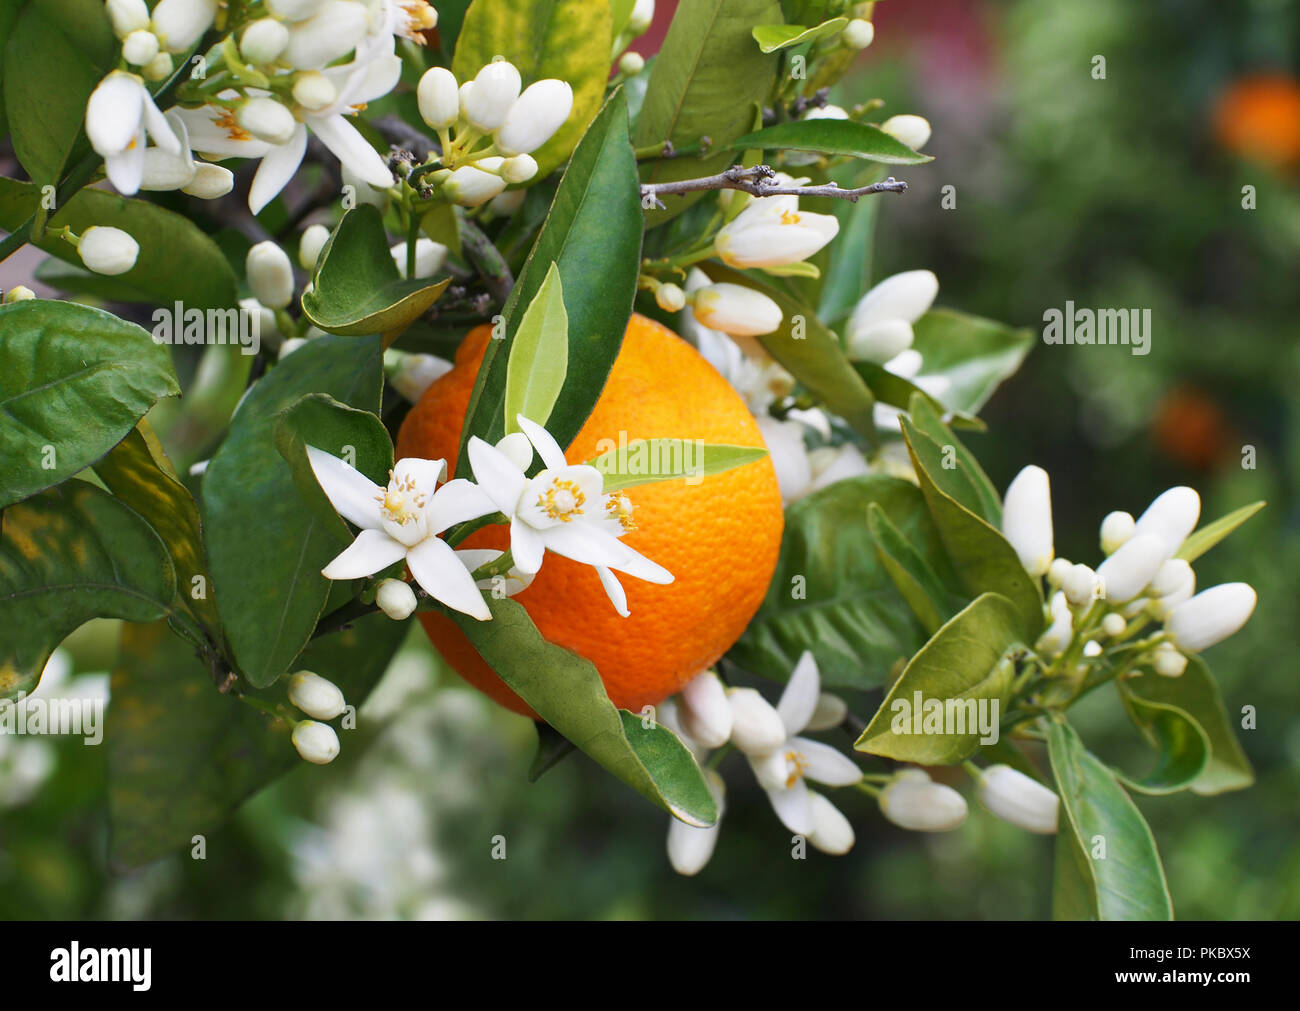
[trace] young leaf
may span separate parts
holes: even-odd
[[[1157,758],[1155,766],[1142,777],[1134,777],[1115,769],[1117,778],[1132,790],[1146,794],[1159,795],[1173,793],[1189,787],[1200,775],[1206,766],[1211,750],[1206,732],[1180,708],[1148,699],[1131,692],[1121,682],[1120,695],[1134,723],[1156,750]]]
[[[1021,642],[1021,621],[1013,603],[996,593],[985,593],[941,627],[931,640],[913,657],[854,746],[858,750],[903,761],[937,765],[955,764],[979,750],[983,735],[998,729],[979,727],[978,700],[997,700],[999,708],[1007,701],[1015,669],[1007,654]],[[932,702],[941,705],[945,720],[954,719],[957,723],[945,723],[940,733],[916,732]],[[963,729],[953,733],[954,725]]]
[[[849,23],[846,17],[835,17],[812,27],[806,27],[802,25],[767,24],[754,27],[751,34],[763,53],[770,53],[837,35]]]
[[[563,386],[568,364],[568,320],[563,298],[563,288],[557,264],[552,263],[543,283],[526,310],[513,340],[508,361],[504,407],[504,425],[507,433],[520,431],[516,419],[518,415],[545,427]]]
[[[690,483],[698,483],[708,476],[748,464],[767,456],[767,450],[759,447],[707,444],[681,439],[652,439],[648,440],[633,440],[624,447],[614,447],[587,462],[604,475],[604,492],[610,492],[664,480],[683,479]]]
[[[166,349],[155,343],[147,332],[104,311],[71,303],[33,300],[0,306],[0,454],[0,508],[61,482],[95,462],[126,436],[155,401],[181,392]]]
[[[1215,546],[1264,507],[1266,503],[1261,500],[1238,509],[1195,531],[1185,541],[1175,557],[1191,562],[1195,560]]]
[[[1001,499],[996,489],[974,456],[943,421],[930,398],[919,391],[908,405],[910,419],[915,426],[942,447],[951,446],[958,468],[974,490],[976,497],[974,512],[994,527],[1000,527],[1002,519]]]
[[[873,502],[868,507],[867,518],[878,558],[899,592],[928,634],[932,636],[960,607],[958,599],[941,581],[918,551],[901,533],[877,503]]]
[[[1028,328],[1016,329],[997,322],[945,309],[932,309],[913,325],[914,335],[913,348],[922,355],[924,376],[943,376],[952,383],[940,399],[949,410],[973,416],[977,414],[1001,382],[1016,372],[1037,338]]]
[[[933,161],[932,156],[921,154],[875,126],[842,119],[821,118],[787,122],[742,135],[729,143],[731,150],[759,149],[808,151],[842,156],[889,164],[913,165]]]

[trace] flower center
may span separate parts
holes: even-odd
[[[388,487],[376,496],[387,519],[400,525],[414,522],[425,505],[426,499],[422,493],[417,492],[414,478],[409,475],[399,481],[391,469],[389,473],[390,481]]]
[[[785,784],[787,789],[792,788],[803,776],[808,764],[804,756],[799,752],[792,749],[787,751],[785,755],[788,773]]]
[[[235,141],[245,141],[251,138],[250,134],[237,124],[233,110],[225,109],[217,117],[214,122],[217,127],[225,130],[228,138]]]
[[[637,525],[633,519],[633,506],[630,500],[624,495],[610,495],[607,500],[606,507],[610,517],[619,521],[624,533],[630,532],[637,529]]]
[[[425,40],[421,32],[434,28],[437,23],[437,14],[434,8],[425,0],[399,0],[399,5],[405,16],[404,23],[400,29],[400,35],[420,45],[425,45]]]
[[[801,217],[797,211],[784,210],[781,214],[781,224],[786,225],[796,225],[801,223]]]
[[[570,522],[574,516],[582,514],[586,496],[576,482],[566,479],[555,479],[538,498],[537,506],[544,511],[549,518],[563,522]]]

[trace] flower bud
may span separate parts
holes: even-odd
[[[443,184],[443,192],[449,200],[461,206],[474,207],[486,202],[504,190],[507,182],[499,176],[483,170],[473,165],[465,165],[455,170]]]
[[[495,215],[506,217],[513,215],[522,205],[526,195],[523,190],[503,191],[492,199],[488,206]]]
[[[304,20],[316,14],[324,4],[326,0],[266,0],[266,5],[270,12],[278,18],[284,21],[294,22]]]
[[[1031,577],[1039,577],[1047,573],[1053,558],[1053,532],[1049,476],[1042,468],[1030,465],[1022,469],[1007,489],[1003,505],[1002,532],[1015,550],[1023,566]]]
[[[1243,626],[1255,608],[1257,597],[1253,587],[1243,582],[1216,585],[1203,591],[1173,609],[1165,623],[1165,630],[1179,650],[1190,653],[1201,652],[1233,634]]]
[[[310,111],[322,110],[334,104],[338,99],[338,92],[331,80],[319,71],[301,71],[295,74],[292,95],[295,101],[304,108]]]
[[[788,504],[806,495],[812,482],[811,463],[804,439],[804,427],[796,421],[776,419],[765,412],[756,418],[759,429],[776,473],[779,488],[783,501]]]
[[[810,790],[808,794],[812,813],[814,827],[812,833],[807,837],[809,842],[820,851],[833,855],[845,855],[855,844],[855,835],[849,820],[824,795]]]
[[[1061,585],[1063,591],[1069,603],[1077,607],[1083,606],[1090,603],[1094,598],[1097,582],[1096,572],[1088,566],[1083,564],[1077,564],[1071,567]]]
[[[247,281],[254,295],[260,303],[272,309],[284,309],[292,302],[294,290],[294,280],[292,266],[287,253],[272,241],[266,240],[251,247],[247,253],[245,266]]]
[[[1190,564],[1185,559],[1171,558],[1163,563],[1157,571],[1150,584],[1150,589],[1156,597],[1165,597],[1183,591],[1186,587],[1195,585],[1195,575]]]
[[[420,79],[417,90],[418,106],[421,117],[428,126],[435,129],[447,129],[458,121],[460,110],[459,87],[454,74],[445,68],[435,67],[426,71]]]
[[[1157,674],[1167,677],[1179,677],[1184,673],[1189,659],[1177,650],[1171,643],[1163,642],[1156,647],[1153,656],[1152,665]]]
[[[885,320],[900,319],[913,324],[929,309],[937,295],[939,286],[936,274],[927,270],[913,270],[895,274],[879,282],[864,295],[855,306],[847,327],[848,334],[865,330],[868,326]]]
[[[1150,534],[1135,534],[1103,562],[1096,572],[1101,584],[1101,596],[1113,603],[1125,603],[1136,597],[1149,583],[1167,557],[1165,543],[1160,537]]]
[[[152,32],[142,29],[131,32],[123,41],[122,50],[122,56],[128,63],[138,66],[144,66],[150,63],[159,53],[160,49],[157,37]]]
[[[1124,634],[1127,628],[1127,623],[1124,617],[1117,613],[1111,613],[1106,615],[1102,622],[1102,629],[1104,634],[1111,638],[1117,638]]]
[[[925,118],[909,114],[892,116],[879,126],[881,130],[893,136],[902,143],[916,151],[920,150],[928,141],[931,135],[931,125]]]
[[[832,693],[823,692],[819,696],[816,706],[805,730],[810,731],[817,731],[831,729],[842,724],[847,717],[848,711],[847,705],[842,698]]]
[[[314,764],[323,765],[332,762],[339,752],[340,748],[338,738],[333,728],[326,724],[309,720],[298,722],[292,733],[291,739],[294,746],[303,759]]]
[[[429,278],[441,269],[449,250],[447,246],[427,238],[422,237],[416,240],[415,278]],[[390,252],[402,278],[406,278],[407,256],[407,242],[400,242],[391,247]]]
[[[292,25],[289,31],[289,40],[283,54],[283,62],[296,69],[309,70],[320,70],[354,49],[367,32],[368,16],[366,6],[353,0],[327,0],[313,16]]]
[[[1074,565],[1068,560],[1062,557],[1055,557],[1049,567],[1046,578],[1050,586],[1058,588],[1062,587],[1065,579]]]
[[[848,333],[848,354],[851,359],[880,363],[888,362],[910,348],[914,339],[912,325],[903,319],[896,318],[882,320],[857,329],[849,328]]]
[[[786,741],[787,735],[785,727],[778,712],[757,690],[750,688],[731,688],[726,692],[732,716],[731,742],[745,754],[766,755],[777,749]]]
[[[183,192],[201,199],[216,199],[229,193],[234,187],[234,177],[231,171],[221,166],[204,162],[194,162],[195,173],[190,183],[181,188]]]
[[[896,774],[879,796],[880,809],[887,819],[902,828],[914,831],[936,832],[954,830],[963,823],[967,814],[967,804],[962,795],[950,787],[933,782],[922,769],[907,769]]]
[[[389,377],[389,382],[398,393],[412,403],[416,403],[433,383],[452,368],[452,363],[432,354],[405,354]]]
[[[675,871],[684,876],[694,876],[707,865],[715,849],[725,804],[725,783],[715,770],[705,770],[705,781],[717,805],[718,819],[712,826],[700,827],[689,825],[675,818],[670,819],[667,847],[670,862]]]
[[[537,174],[538,168],[537,162],[529,154],[520,154],[503,160],[500,170],[500,174],[507,183],[513,184],[522,183],[532,178]]]
[[[109,18],[115,35],[120,39],[124,39],[133,32],[146,29],[150,20],[150,13],[144,0],[106,0],[106,12]]]
[[[701,288],[693,293],[692,307],[695,318],[705,327],[736,336],[756,336],[773,332],[779,328],[784,317],[777,303],[762,293],[740,285],[729,283],[718,283]]]
[[[618,68],[620,73],[625,76],[631,77],[641,73],[645,66],[645,58],[638,53],[629,51],[624,53],[620,58],[618,64]]]
[[[871,22],[858,18],[854,18],[846,25],[841,34],[841,39],[848,48],[859,50],[867,48],[874,39],[874,27]]]
[[[286,49],[290,37],[288,28],[281,22],[273,18],[263,18],[254,21],[245,28],[239,41],[239,51],[246,62],[254,66],[273,63]]]
[[[711,749],[720,747],[727,742],[732,733],[733,715],[725,688],[714,671],[706,670],[687,683],[681,691],[681,713],[683,725],[687,732],[704,746]]]
[[[1049,606],[1052,617],[1052,624],[1040,635],[1035,647],[1039,652],[1049,655],[1058,655],[1068,646],[1073,634],[1073,617],[1063,592],[1057,591],[1050,599]]]
[[[307,670],[297,671],[289,680],[287,693],[290,702],[303,712],[317,720],[330,720],[340,715],[345,711],[346,705],[342,691],[331,681]]]
[[[380,609],[390,618],[398,621],[405,620],[416,610],[417,598],[409,584],[402,580],[389,578],[380,582],[376,592],[376,602]]]
[[[298,255],[298,260],[301,267],[309,272],[313,270],[325,245],[330,237],[330,231],[325,225],[317,223],[310,226],[304,230],[300,239]]]
[[[161,52],[142,68],[141,72],[145,79],[154,82],[161,81],[170,76],[174,68],[173,59],[171,55],[165,52]]]
[[[1167,490],[1157,497],[1137,520],[1134,529],[1134,536],[1153,535],[1160,537],[1165,543],[1165,558],[1171,557],[1177,552],[1186,538],[1196,526],[1200,511],[1200,501],[1198,493],[1190,487],[1178,486]]]
[[[645,33],[652,23],[655,11],[655,0],[636,0],[633,10],[628,22],[627,29],[631,34],[639,36]]]
[[[566,82],[554,79],[544,79],[536,82],[523,91],[509,109],[495,135],[495,142],[498,149],[507,156],[530,153],[540,147],[563,125],[572,111],[573,95],[570,85]]]
[[[139,246],[135,239],[125,231],[111,226],[92,226],[82,233],[78,246],[79,255],[87,268],[102,275],[119,275],[135,266],[139,251]]]
[[[273,145],[279,146],[289,142],[298,124],[290,110],[273,98],[263,97],[256,97],[246,101],[236,112],[236,119],[239,125],[257,138]]]
[[[23,285],[17,285],[5,292],[3,301],[5,305],[23,301],[36,299],[37,295],[33,290]]]
[[[685,307],[685,294],[679,285],[672,283],[665,283],[659,285],[655,290],[654,295],[657,305],[666,312],[676,312]]]
[[[1135,526],[1135,521],[1131,514],[1121,511],[1110,512],[1103,520],[1100,529],[1100,547],[1104,554],[1110,555],[1132,537]]]
[[[1006,765],[996,765],[981,771],[978,782],[978,793],[981,804],[994,815],[1012,824],[1038,834],[1056,834],[1059,811],[1059,799],[1054,792],[1030,777]]]
[[[152,29],[164,48],[171,53],[181,53],[192,47],[213,23],[218,9],[218,0],[161,0],[152,11]]]
[[[490,63],[481,69],[472,82],[472,88],[461,93],[461,111],[467,122],[476,129],[483,132],[493,131],[502,126],[513,106],[520,96],[521,80],[519,72],[510,62],[502,60]],[[498,142],[499,149],[508,154],[522,153],[533,148],[508,150]]]

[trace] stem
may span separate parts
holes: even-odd
[[[507,549],[500,557],[479,567],[471,574],[471,578],[476,582],[484,579],[488,579],[507,574],[514,564],[511,550]]]
[[[480,273],[490,293],[503,306],[508,299],[514,284],[514,279],[509,267],[501,253],[478,225],[460,215],[459,223],[462,251],[467,259]]]
[[[412,280],[415,276],[416,262],[416,249],[420,226],[420,216],[414,211],[410,211],[407,233],[406,262],[405,277]]]
[[[379,610],[378,606],[374,604],[365,604],[357,598],[343,605],[320,619],[314,632],[312,638],[316,638],[346,629],[355,621]]]
[[[879,798],[882,792],[880,788],[863,781],[854,784],[854,788],[874,798]]]
[[[665,183],[643,184],[640,189],[643,206],[649,202],[662,209],[666,206],[658,199],[662,195],[678,195],[693,192],[730,189],[739,190],[755,196],[790,195],[809,197],[831,197],[855,202],[865,195],[887,192],[901,193],[907,189],[907,184],[890,177],[882,181],[854,189],[843,189],[834,182],[817,186],[783,186],[772,182],[776,175],[775,170],[765,164],[749,168],[734,166],[716,175]]]

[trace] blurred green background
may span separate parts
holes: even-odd
[[[926,266],[940,277],[939,303],[1038,330],[1047,307],[1151,308],[1152,353],[1139,358],[1123,347],[1038,347],[983,412],[991,432],[970,442],[999,487],[1030,462],[1052,473],[1058,554],[1095,564],[1097,523],[1112,508],[1138,512],[1163,488],[1184,482],[1200,489],[1208,519],[1261,497],[1270,507],[1197,565],[1200,586],[1244,578],[1259,590],[1258,612],[1244,631],[1208,653],[1231,713],[1255,706],[1258,728],[1241,734],[1259,778],[1253,790],[1227,796],[1140,798],[1164,856],[1177,915],[1184,920],[1300,917],[1300,677],[1296,668],[1300,557],[1297,278],[1300,261],[1300,113],[1285,100],[1300,65],[1300,10],[1287,0],[1129,0],[988,2],[887,0],[877,6],[877,39],[834,98],[846,106],[879,95],[889,112],[920,112],[934,124],[933,163],[898,173],[912,188],[884,205],[875,251],[876,276]],[[835,794],[859,834],[851,855],[789,860],[790,840],[749,775],[728,775],[728,811],[714,861],[696,880],[676,877],[664,856],[665,817],[583,758],[569,758],[532,786],[525,779],[535,738],[528,722],[496,708],[438,665],[418,629],[361,715],[367,738],[327,770],[304,765],[248,803],[228,827],[208,837],[205,860],[179,856],[126,875],[105,866],[104,751],[73,740],[0,738],[0,917],[738,918],[1040,918],[1049,915],[1052,845],[974,810],[961,830],[936,837],[907,833],[884,821],[865,795]],[[1077,715],[1085,737],[1102,755],[1139,767],[1147,758],[1112,694],[1098,692]],[[112,629],[87,625],[68,646],[75,690],[99,691],[112,658]],[[1264,150],[1233,138],[1255,120],[1271,140]],[[1284,75],[1266,88],[1231,89],[1259,74]],[[941,208],[941,187],[955,186],[956,208]],[[1242,186],[1255,187],[1256,210],[1242,208]],[[495,837],[504,837],[507,860],[492,860]],[[878,697],[861,697],[852,708],[869,714]],[[1105,57],[1106,78],[1093,78],[1094,56]],[[1254,469],[1242,467],[1245,446],[1255,449]]]

